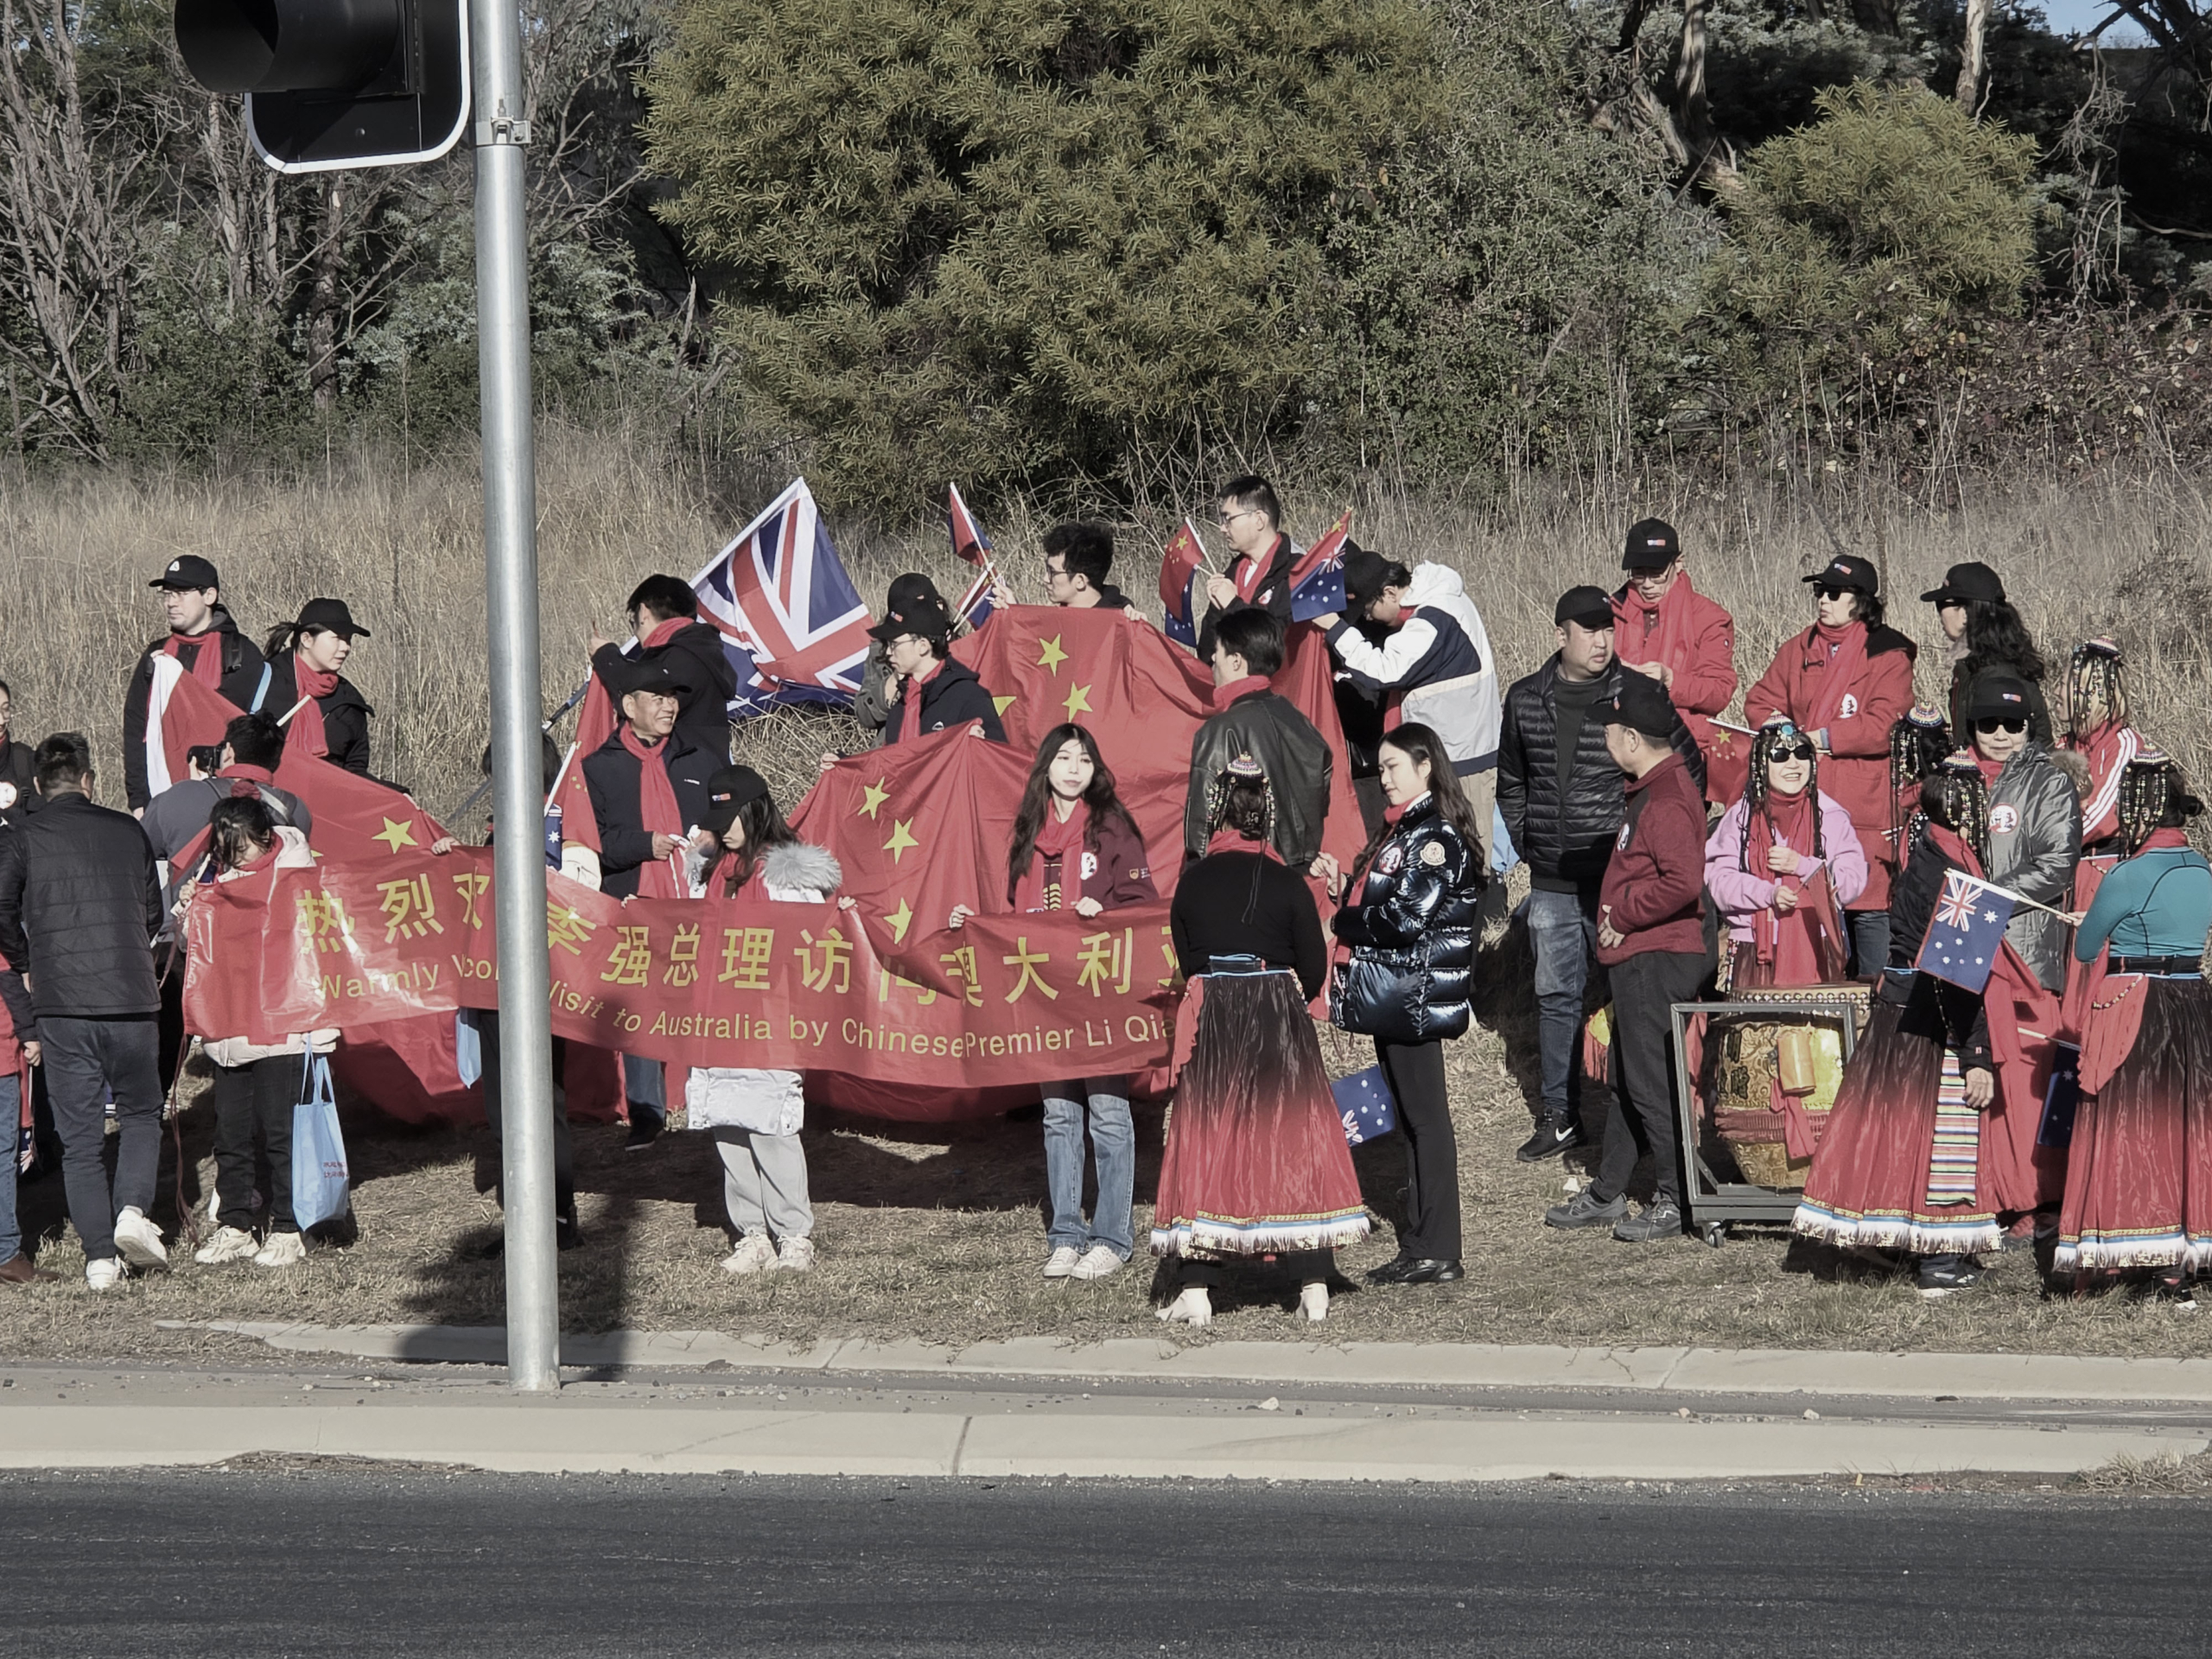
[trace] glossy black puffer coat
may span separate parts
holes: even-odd
[[[1479,904],[1487,873],[1465,839],[1426,797],[1411,807],[1377,849],[1358,887],[1334,918],[1335,936],[1352,948],[1351,962],[1339,968],[1332,987],[1332,1018],[1341,1027],[1394,1043],[1413,1044],[1459,1036],[1471,1023],[1470,989]]]

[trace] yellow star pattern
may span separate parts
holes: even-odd
[[[893,928],[894,943],[902,943],[913,918],[913,912],[903,895],[898,909],[887,913],[886,918]]]
[[[1056,675],[1058,664],[1066,660],[1068,654],[1061,648],[1062,635],[1041,641],[1040,655],[1037,665],[1046,668]]]
[[[404,847],[417,846],[410,823],[402,821],[395,821],[385,817],[383,831],[372,838],[386,842],[391,853],[395,855]]]
[[[994,696],[992,699],[995,711],[1002,718],[1007,711],[1017,700],[1015,696],[1010,695],[1002,696]]]
[[[904,850],[918,845],[918,840],[910,834],[911,820],[894,820],[894,826],[891,837],[884,845],[884,849],[891,853],[896,864],[902,859]]]
[[[1094,712],[1088,700],[1088,691],[1092,688],[1085,685],[1077,685],[1072,688],[1064,705],[1071,721],[1080,713]]]
[[[883,779],[874,784],[864,785],[864,800],[858,811],[874,820],[888,793]]]

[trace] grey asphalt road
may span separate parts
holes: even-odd
[[[1113,1656],[1503,1655],[1991,1656],[2177,1656],[2207,1651],[2212,1593],[2198,1567],[2212,1509],[2192,1500],[1792,1489],[1461,1488],[496,1476],[313,1471],[0,1475],[7,1565],[0,1652],[42,1656],[507,1655]]]

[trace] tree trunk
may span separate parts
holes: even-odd
[[[1964,35],[1961,50],[1961,64],[1955,93],[1955,102],[1971,116],[1979,108],[1985,71],[1985,36],[1991,10],[1991,0],[1966,0]]]
[[[1675,116],[1682,140],[1696,159],[1712,148],[1713,136],[1706,79],[1708,0],[1684,0],[1681,45],[1675,73]]]
[[[317,410],[327,413],[335,406],[339,391],[338,363],[339,285],[343,249],[343,200],[341,187],[336,176],[326,175],[322,188],[324,215],[315,257],[308,307],[309,384]]]

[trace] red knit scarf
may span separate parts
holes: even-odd
[[[1816,623],[1805,637],[1805,652],[1821,675],[1808,707],[1797,715],[1800,726],[1816,732],[1830,727],[1841,715],[1843,698],[1857,688],[1866,662],[1865,624],[1854,621],[1837,629]]]
[[[1205,849],[1208,856],[1221,853],[1239,853],[1257,855],[1280,863],[1283,861],[1281,855],[1268,840],[1247,838],[1241,832],[1225,825],[1213,831]]]
[[[679,616],[668,619],[658,624],[641,639],[641,652],[656,649],[664,645],[676,635],[691,624],[693,619]]]
[[[918,737],[921,704],[921,688],[942,669],[944,659],[938,658],[926,670],[907,677],[901,690],[899,741],[910,741]]]
[[[1285,537],[1279,534],[1260,556],[1241,556],[1231,566],[1231,576],[1240,598],[1247,603],[1252,603],[1284,545]]]
[[[1267,691],[1270,689],[1270,681],[1263,676],[1249,675],[1242,678],[1215,688],[1212,693],[1212,704],[1217,710],[1224,711],[1241,697]]]
[[[340,677],[336,671],[320,671],[311,668],[303,657],[296,654],[293,664],[296,686],[300,697],[307,700],[290,715],[288,747],[296,747],[309,756],[326,757],[328,752],[324,718],[319,702],[334,693]]]
[[[1677,571],[1663,598],[1655,604],[1644,599],[1632,582],[1613,603],[1619,631],[1615,652],[1623,660],[1639,664],[1655,661],[1679,673],[1688,661],[1694,641],[1690,632],[1688,594],[1691,590],[1688,571]]]
[[[667,739],[648,746],[626,721],[618,733],[623,747],[640,761],[639,809],[641,825],[650,834],[663,834],[680,837],[685,833],[682,816],[666,768]],[[684,897],[671,859],[649,859],[640,867],[639,893],[641,897],[669,899]]]
[[[1807,883],[1802,863],[1812,857],[1818,817],[1814,789],[1809,786],[1793,797],[1770,795],[1748,823],[1748,861],[1751,874],[1798,894],[1801,903],[1786,915],[1777,915],[1770,906],[1759,910],[1753,923],[1757,961],[1773,968],[1772,983],[1782,987],[1821,983],[1826,976],[1815,933],[1823,919],[1803,903]],[[1770,856],[1777,842],[1797,853],[1800,861],[1796,873],[1777,875]]]
[[[162,647],[162,653],[182,662],[184,645],[195,646],[194,657],[187,668],[201,684],[219,691],[221,683],[221,635],[211,626],[199,634],[187,634],[173,631]]]
[[[1086,842],[1091,810],[1080,801],[1064,823],[1058,819],[1053,804],[1048,800],[1044,822],[1033,845],[1030,865],[1017,884],[1014,907],[1020,912],[1063,909],[1081,896],[1080,853]],[[1071,857],[1076,860],[1073,881],[1069,880]]]

